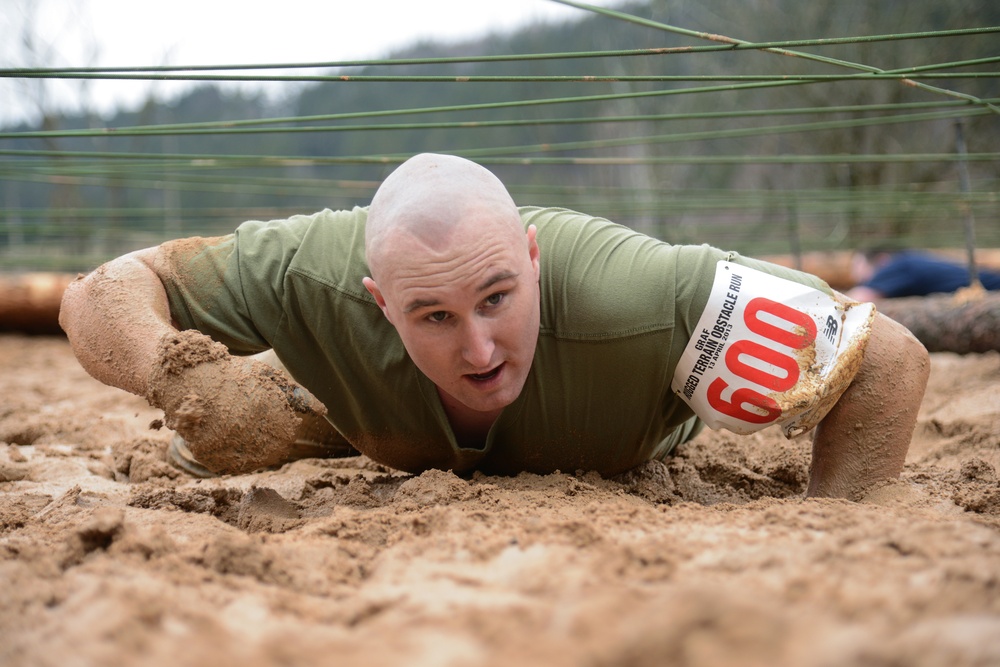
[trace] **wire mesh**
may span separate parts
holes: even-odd
[[[167,104],[152,104],[109,125],[91,115],[0,131],[0,270],[86,271],[115,256],[171,238],[228,233],[244,220],[281,218],[296,213],[366,204],[389,169],[416,152],[430,151],[465,155],[495,170],[521,204],[568,207],[621,222],[671,243],[706,243],[752,255],[852,249],[884,244],[930,248],[961,248],[970,233],[980,247],[1000,247],[998,178],[1000,171],[998,55],[988,53],[1000,26],[871,35],[755,42],[674,26],[641,15],[642,5],[622,11],[557,0],[591,12],[592,51],[480,53],[341,62],[163,67],[0,69],[0,77],[19,79],[105,79],[281,82],[300,85],[291,114],[247,104],[245,118],[233,112],[240,105],[213,88],[196,89],[187,102],[204,104],[186,115]],[[888,68],[860,57],[879,46],[887,63],[903,59],[893,50],[910,43],[950,44],[935,61]],[[648,48],[601,44],[619,23],[643,29],[660,45]],[[836,47],[842,58],[820,53]],[[963,135],[969,148],[957,150]]]

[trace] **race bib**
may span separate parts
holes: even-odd
[[[719,261],[709,301],[675,371],[671,387],[710,428],[748,434],[779,423],[788,438],[810,431],[826,414],[851,383],[860,365],[875,313],[874,305],[857,303],[845,305],[820,290],[725,261]]]

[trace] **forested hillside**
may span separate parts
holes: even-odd
[[[46,117],[39,127],[8,128],[0,136],[0,267],[88,269],[107,256],[174,236],[226,232],[242,220],[366,204],[380,179],[401,159],[421,151],[457,153],[484,163],[501,176],[519,203],[567,206],[611,218],[673,242],[707,242],[753,254],[839,248],[888,241],[945,247],[963,244],[963,224],[972,216],[980,244],[999,245],[1000,114],[997,58],[1000,6],[992,0],[803,3],[790,0],[756,0],[745,2],[665,0],[624,4],[619,10],[634,19],[594,14],[564,25],[544,25],[458,44],[414,43],[386,56],[389,63],[322,70],[330,80],[273,84],[280,94],[247,95],[207,84],[180,98],[109,116]],[[772,48],[737,48],[732,39]]]

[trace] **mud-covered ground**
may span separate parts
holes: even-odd
[[[362,458],[302,461],[261,473],[197,481],[173,469],[162,458],[171,433],[148,429],[162,415],[139,399],[99,384],[81,371],[63,338],[0,337],[0,665],[505,665],[567,665],[956,666],[1000,663],[1000,355],[932,354],[932,377],[902,480],[858,502],[801,499],[807,475],[809,438],[787,442],[776,431],[749,438],[706,432],[673,459],[613,481],[578,473],[463,478],[435,470],[416,477],[392,472]]]

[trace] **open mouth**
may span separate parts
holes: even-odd
[[[484,373],[476,374],[470,374],[466,375],[473,380],[479,382],[489,381],[497,376],[503,368],[504,364],[501,364],[493,369]]]

